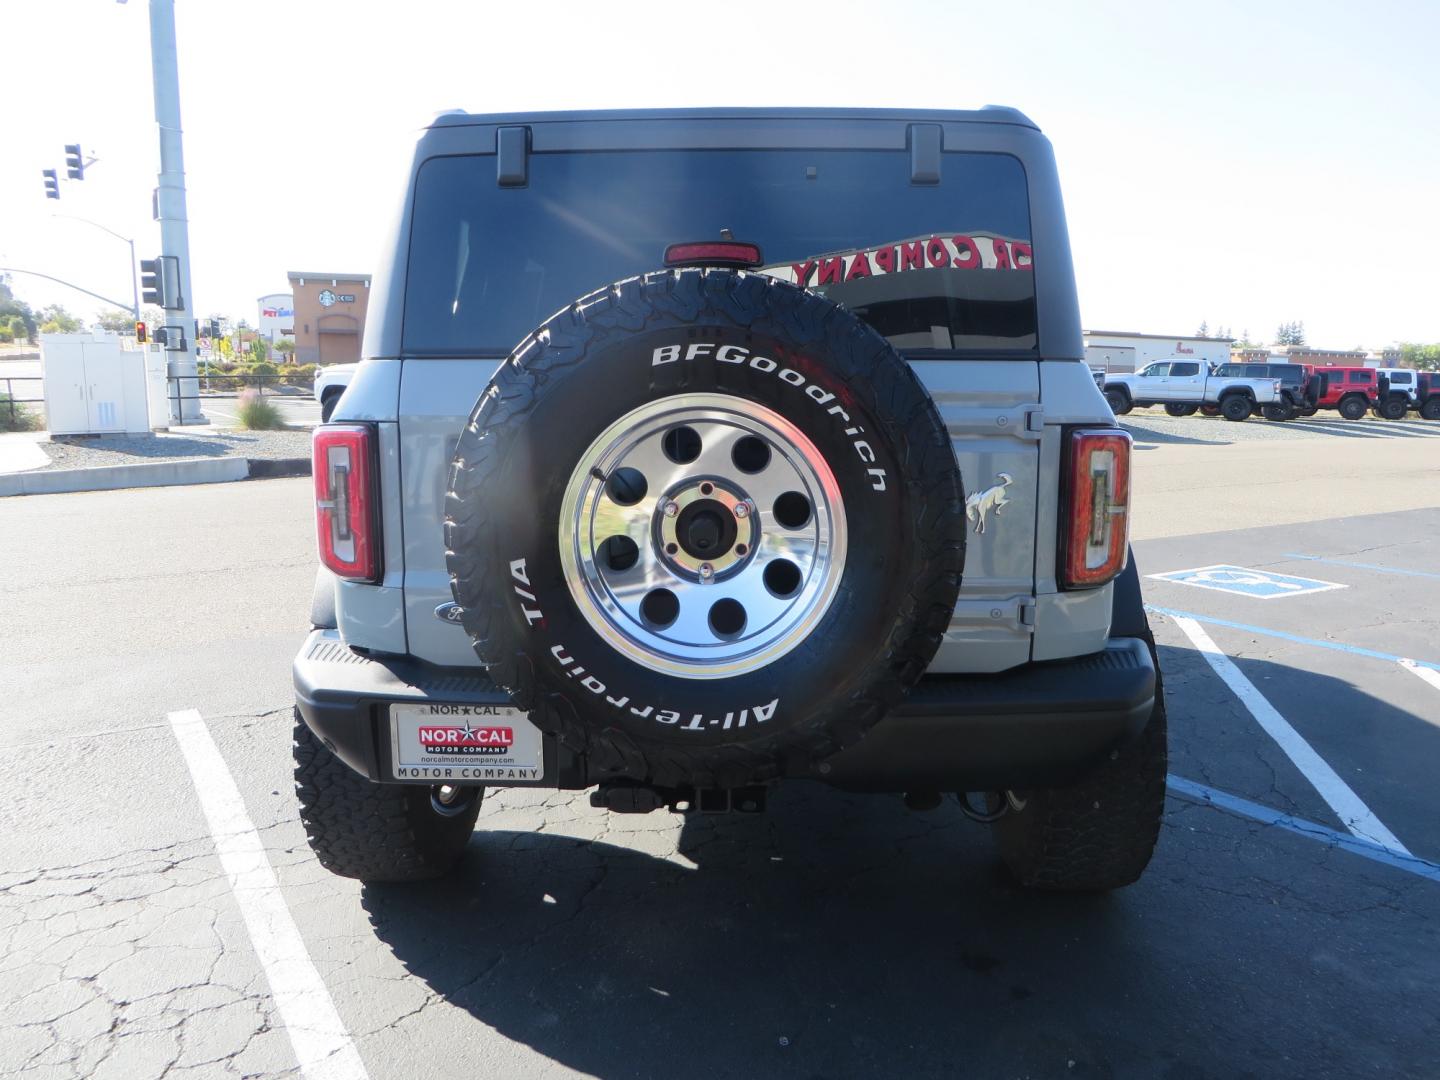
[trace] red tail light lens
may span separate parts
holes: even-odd
[[[313,475],[315,491],[318,546],[321,563],[338,576],[349,580],[373,581],[379,578],[379,539],[374,488],[374,431],[367,425],[335,424],[316,427],[313,438]]]
[[[732,241],[709,241],[701,242],[672,244],[666,248],[664,255],[664,265],[668,267],[685,266],[712,266],[746,268],[758,267],[764,264],[761,250],[757,244]]]
[[[1068,446],[1069,498],[1068,530],[1064,547],[1062,581],[1067,588],[1091,588],[1101,586],[1115,578],[1125,566],[1128,551],[1130,435],[1119,429],[1078,430],[1070,433]]]

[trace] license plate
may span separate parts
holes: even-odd
[[[533,783],[543,779],[542,735],[521,710],[510,706],[410,703],[390,705],[392,744],[391,770],[393,779],[440,783],[451,782],[492,783]]]

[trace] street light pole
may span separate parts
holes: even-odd
[[[194,352],[191,283],[176,39],[173,0],[150,0],[149,8],[155,116],[159,128],[160,166],[156,196],[157,215],[161,225],[162,254],[174,258],[178,273],[178,308],[166,312],[167,323],[172,315],[179,320],[184,349],[170,352],[169,375],[177,380],[176,398],[179,406],[179,423],[206,423],[199,406],[197,370]]]
[[[52,217],[69,219],[88,224],[101,230],[127,243],[130,249],[130,268],[132,280],[132,312],[135,322],[140,321],[140,312],[137,267],[135,256],[134,240],[124,236],[102,224],[76,215],[62,214],[53,214]]]

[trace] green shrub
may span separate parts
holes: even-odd
[[[251,430],[280,430],[286,428],[278,409],[272,402],[260,396],[256,390],[248,389],[240,395],[237,413],[241,426]]]
[[[268,378],[279,374],[278,369],[275,365],[268,362],[259,362],[243,367],[237,367],[232,374],[243,376],[237,383],[243,386],[263,386],[268,388],[277,385],[273,378]]]
[[[26,405],[16,402],[12,404],[10,395],[0,390],[0,432],[12,432],[36,430],[42,426],[41,417],[31,412]]]
[[[313,383],[317,364],[301,364],[299,365],[286,365],[280,369],[285,383],[292,386],[309,388]]]

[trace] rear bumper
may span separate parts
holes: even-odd
[[[817,765],[807,776],[842,788],[867,791],[984,790],[1063,784],[1082,775],[1114,747],[1142,731],[1152,711],[1158,680],[1149,647],[1139,638],[1111,638],[1105,650],[1084,657],[1027,665],[993,676],[929,676],[858,744]],[[305,722],[346,764],[373,780],[389,780],[388,704],[415,701],[507,705],[510,699],[476,668],[441,668],[405,658],[368,658],[346,647],[335,630],[316,630],[305,640],[292,666],[297,703]],[[585,758],[545,738],[544,786],[579,790],[600,781],[588,775]]]

